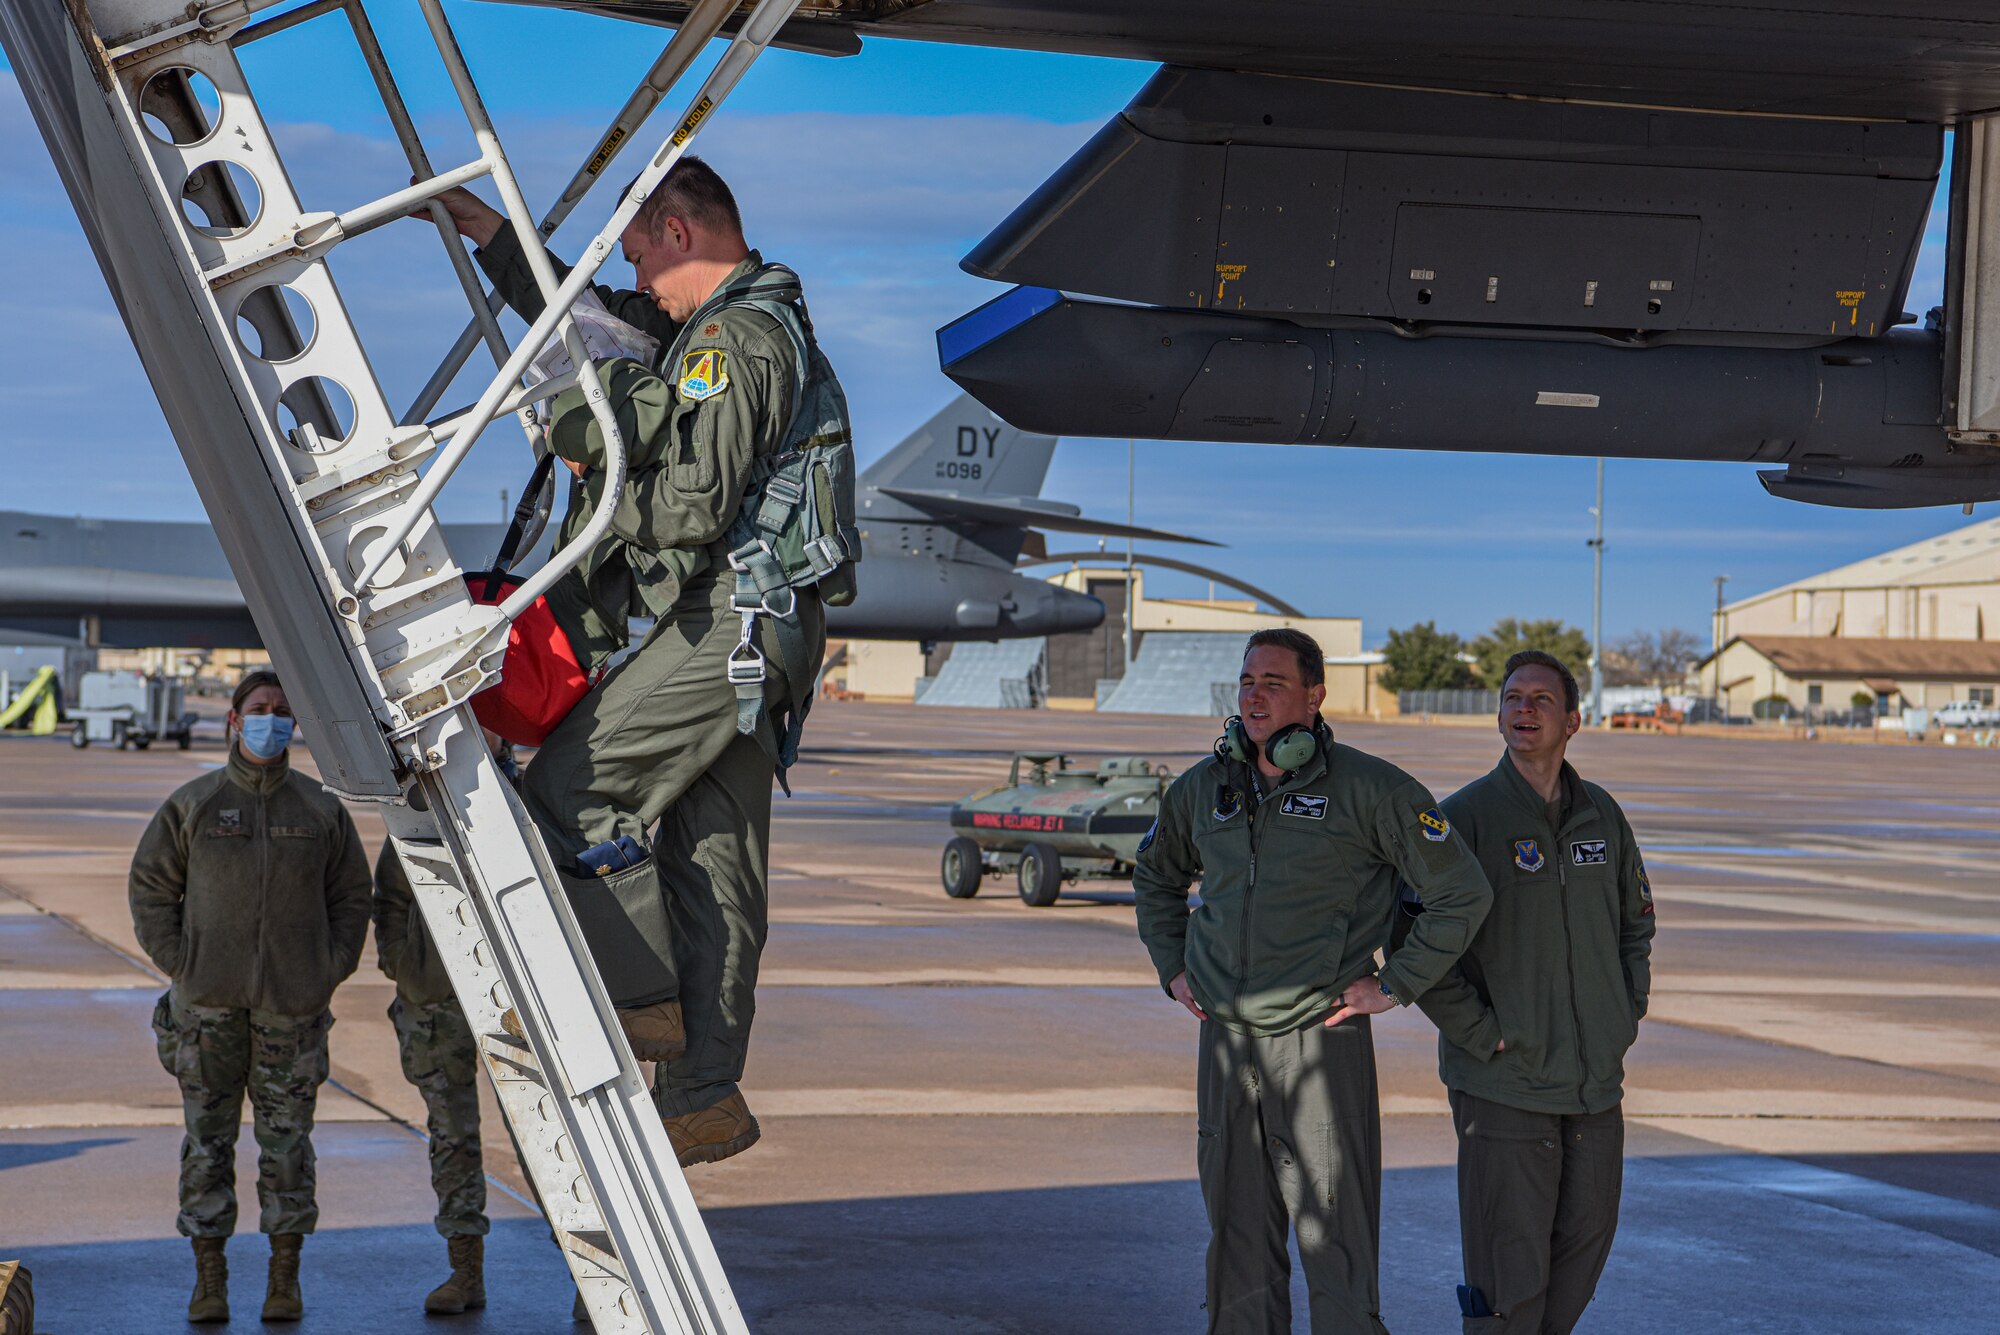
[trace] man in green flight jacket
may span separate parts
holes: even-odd
[[[1318,712],[1325,696],[1323,653],[1309,635],[1275,628],[1250,636],[1239,682],[1239,706],[1213,756],[1185,772],[1168,788],[1157,823],[1142,841],[1134,878],[1139,929],[1167,993],[1201,1020],[1198,1073],[1198,1169],[1211,1229],[1206,1275],[1208,1330],[1216,1335],[1278,1335],[1292,1331],[1286,1218],[1292,1221],[1307,1282],[1313,1335],[1383,1335],[1378,1288],[1380,1132],[1370,1015],[1413,1000],[1443,977],[1484,919],[1492,894],[1473,857],[1422,785],[1393,765],[1334,741]],[[1395,959],[1377,978],[1374,953],[1386,944],[1401,882],[1414,886],[1430,906]],[[1190,911],[1188,888],[1201,878],[1200,906]]]
[[[1581,779],[1564,754],[1580,723],[1576,678],[1554,656],[1529,649],[1506,663],[1499,724],[1507,749],[1496,769],[1446,800],[1443,811],[1473,849],[1494,891],[1492,909],[1464,957],[1416,1001],[1440,1030],[1440,1064],[1459,1140],[1459,1186],[1465,1283],[1460,1298],[1466,1335],[1568,1335],[1590,1301],[1612,1245],[1622,1187],[1622,1062],[1647,1007],[1650,949],[1655,927],[1652,893],[1636,841],[1619,805],[1602,789]],[[1410,923],[1429,916],[1426,903]]]

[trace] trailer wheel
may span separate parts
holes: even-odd
[[[123,751],[129,749],[131,741],[126,725],[122,722],[113,722],[112,727],[112,740],[116,750]]]
[[[1063,875],[1060,855],[1046,843],[1030,843],[1023,852],[1017,871],[1018,891],[1023,902],[1032,907],[1048,907],[1058,901]]]
[[[177,739],[177,748],[182,751],[190,750],[191,742],[191,733],[181,733]]]
[[[77,749],[84,749],[88,747],[89,741],[85,725],[79,721],[73,728],[71,734],[71,745]]]
[[[139,751],[147,750],[150,746],[153,739],[149,736],[142,736],[133,739],[132,746]]]
[[[943,887],[948,896],[959,899],[972,898],[978,893],[984,874],[983,859],[978,845],[968,838],[959,835],[950,840],[944,848],[941,861],[941,876]]]

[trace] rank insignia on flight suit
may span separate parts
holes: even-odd
[[[1536,839],[1514,840],[1513,845],[1515,865],[1522,870],[1530,873],[1540,871],[1545,864],[1545,858]]]
[[[679,394],[687,402],[701,402],[721,394],[729,386],[723,351],[718,348],[688,352],[683,356],[678,383]]]

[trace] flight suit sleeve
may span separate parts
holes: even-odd
[[[399,965],[407,943],[411,914],[415,912],[413,892],[392,844],[385,840],[375,865],[372,909],[379,968],[392,981],[397,979]]]
[[[366,939],[370,916],[373,884],[359,835],[351,816],[341,807],[335,812],[332,846],[326,870],[325,891],[336,982],[349,976],[358,964]]]
[[[1469,945],[1491,906],[1491,887],[1469,848],[1422,785],[1412,781],[1397,786],[1379,803],[1374,820],[1378,854],[1397,869],[1425,906],[1400,947],[1379,974],[1401,1003],[1417,999],[1437,984]]]
[[[1185,968],[1189,889],[1201,873],[1200,857],[1193,841],[1189,810],[1190,783],[1184,780],[1169,786],[1153,827],[1141,838],[1133,876],[1136,914],[1140,936],[1150,955],[1164,991]]]
[[[1491,1060],[1502,1037],[1497,1018],[1466,974],[1464,954],[1459,955],[1436,983],[1418,997],[1416,1003],[1447,1040],[1482,1061]],[[1389,959],[1393,960],[1425,913],[1420,903],[1413,914],[1408,903],[1399,905],[1392,933]],[[1439,807],[1458,836],[1470,847],[1477,846],[1478,836],[1469,811],[1457,810],[1449,800]]]
[[[1643,1018],[1647,1011],[1650,987],[1650,950],[1656,927],[1652,888],[1637,841],[1621,809],[1617,813],[1620,840],[1619,891],[1620,917],[1619,948],[1622,967],[1635,1018]]]
[[[530,323],[547,308],[512,226],[503,226],[489,243],[475,251],[476,259],[506,303]],[[680,327],[649,297],[637,291],[613,288],[604,284],[592,284],[592,290],[612,315],[654,337],[664,349],[676,338]],[[558,281],[567,276],[572,266],[551,253],[548,254]]]
[[[185,955],[184,914],[188,852],[187,814],[171,799],[152,819],[139,842],[128,874],[128,896],[136,938],[151,960],[170,977],[177,977]]]
[[[678,380],[670,382],[630,359],[607,359],[600,368],[610,406],[628,446],[628,479],[612,524],[619,537],[649,550],[703,546],[724,535],[740,509],[756,457],[778,452],[789,428],[795,382],[795,354],[785,338],[745,328],[745,321],[766,318],[726,311],[717,317],[718,336],[690,347],[681,364],[713,353],[709,368],[717,377],[697,398]],[[587,466],[602,486],[603,435],[578,388],[557,396],[552,405],[551,447],[561,457]]]

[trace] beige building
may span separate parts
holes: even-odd
[[[1729,604],[1716,613],[1713,643],[1719,646],[1739,637],[1829,637],[1845,639],[2000,641],[2000,518],[1984,521]]]
[[[1857,694],[1884,702],[1878,709],[1886,713],[1908,708],[1933,710],[1956,699],[1992,704],[2000,690],[2000,640],[1847,639],[1830,635],[1810,636],[1737,635],[1698,666],[1701,693],[1723,701],[1732,717],[1750,716],[1758,702],[1783,696],[1796,716],[1820,710],[1845,711],[1854,707]]]
[[[1302,630],[1317,639],[1327,659],[1328,714],[1394,715],[1397,711],[1396,694],[1383,690],[1377,680],[1384,667],[1381,654],[1362,651],[1362,625],[1359,617],[1290,617],[1262,610],[1250,599],[1154,599],[1146,596],[1144,568],[1131,572],[1134,651],[1150,635],[1187,633],[1248,635],[1256,629],[1282,625]],[[1057,707],[1091,708],[1098,683],[1123,675],[1126,574],[1121,568],[1073,567],[1050,578],[1051,583],[1099,598],[1106,606],[1106,620],[1093,630],[1051,637],[1048,643],[1049,703]],[[935,674],[952,649],[941,643],[928,658],[911,642],[848,640],[844,660],[828,674],[835,686],[869,699],[911,700],[917,677]]]

